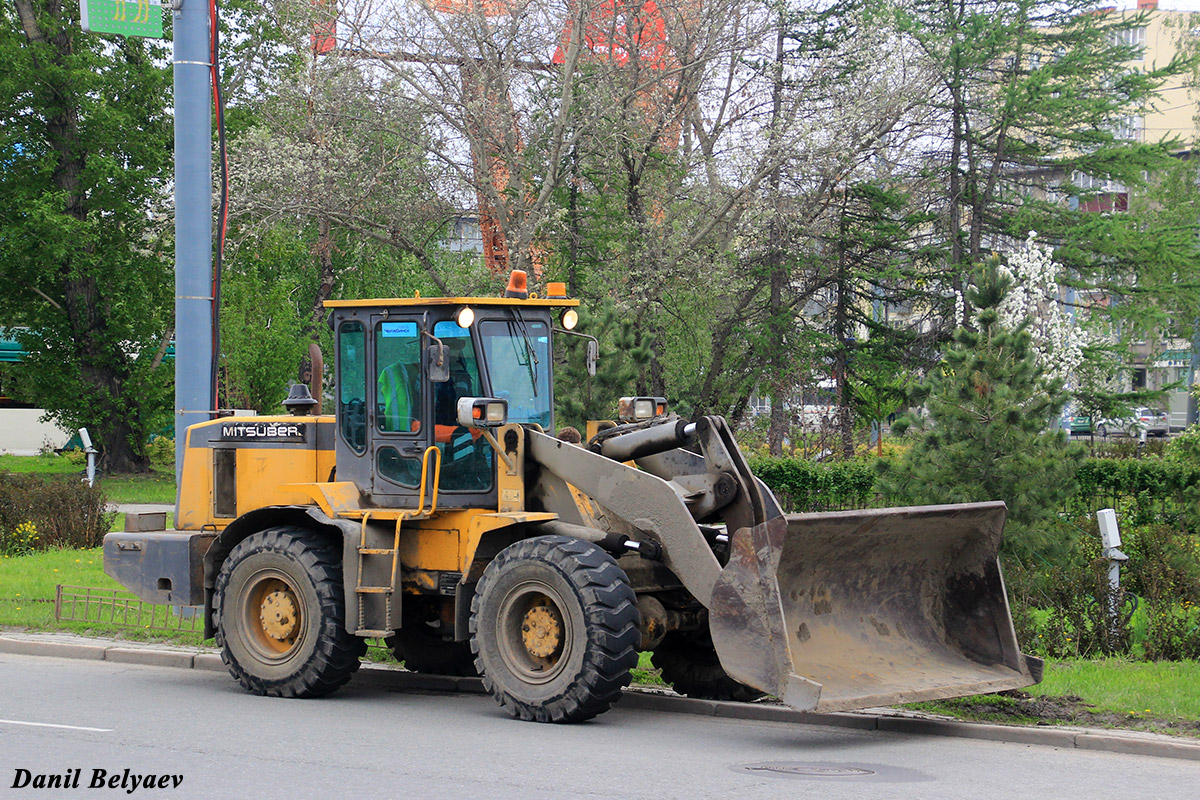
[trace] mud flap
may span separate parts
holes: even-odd
[[[712,637],[723,667],[736,680],[772,694],[798,709],[828,711],[966,695],[1023,687],[1036,682],[1017,644],[997,557],[1006,511],[1003,502],[790,515],[734,532],[730,558],[718,578],[709,608]]]

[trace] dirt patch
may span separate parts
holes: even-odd
[[[1142,713],[1122,713],[1100,710],[1075,695],[1053,696],[1035,696],[1016,690],[993,695],[979,696],[937,703],[917,704],[917,708],[969,718],[1023,724],[1069,724],[1089,727],[1120,728],[1194,737],[1200,737],[1200,721],[1166,717]]]

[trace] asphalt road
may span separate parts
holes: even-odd
[[[304,702],[246,695],[225,673],[112,663],[0,654],[0,798],[81,798],[112,796],[273,800],[305,798],[714,798],[1069,798],[1195,798],[1200,784],[1200,762],[984,741],[718,718],[619,708],[585,725],[553,726],[511,721],[485,696],[394,691],[378,680],[349,686],[330,698]],[[80,789],[12,788],[24,773],[62,775],[80,769]],[[130,789],[133,775],[182,775],[178,787]],[[127,780],[124,788],[87,789],[97,769]],[[803,777],[792,772],[816,767],[824,775]]]

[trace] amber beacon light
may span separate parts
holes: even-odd
[[[510,275],[509,281],[504,294],[505,297],[513,298],[526,299],[528,295],[527,273],[523,270],[513,270]]]

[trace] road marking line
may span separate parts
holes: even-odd
[[[108,729],[58,724],[21,721],[4,719],[0,719],[0,724],[9,724],[75,730],[97,732],[113,732],[113,729]]]

